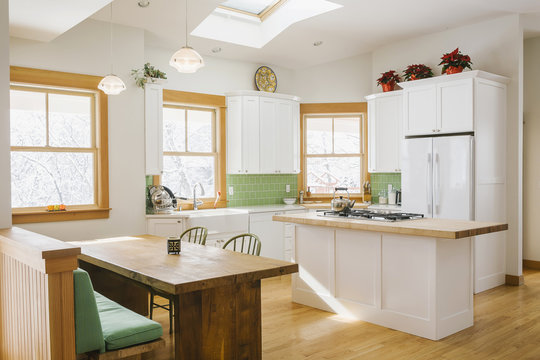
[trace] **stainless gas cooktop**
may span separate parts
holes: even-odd
[[[351,210],[338,212],[334,211],[328,211],[324,210],[318,212],[317,216],[332,217],[342,217],[364,219],[380,221],[390,221],[390,222],[416,219],[420,219],[425,216],[422,214],[408,213],[404,212],[384,210],[368,210],[361,209],[357,210]]]

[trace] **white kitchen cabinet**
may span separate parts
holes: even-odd
[[[404,136],[444,134],[474,132],[474,121],[473,92],[475,80],[478,71],[471,71],[458,74],[441,76],[398,84],[403,88],[404,124]]]
[[[403,100],[402,91],[395,91],[384,93],[371,95],[366,97],[368,101],[368,170],[373,173],[380,172],[388,173],[395,172],[400,172],[401,145],[403,137],[402,125],[403,109]]]
[[[264,174],[287,173],[299,173],[300,155],[299,105],[297,97],[279,94],[266,93],[251,91],[240,91],[227,94],[227,172],[231,174]]]
[[[145,87],[144,97],[145,111],[145,163],[146,175],[161,175],[163,170],[163,88],[161,84],[152,84],[148,83]]]
[[[254,174],[259,173],[259,98],[256,96],[233,96],[227,98],[227,166],[227,172],[233,174]]]
[[[183,220],[180,218],[157,218],[153,219],[147,219],[147,233],[153,235],[164,237],[173,236],[175,235],[180,236],[183,231]]]
[[[283,260],[290,261],[294,244],[294,225],[286,223],[272,221],[272,216],[277,215],[303,213],[307,210],[292,210],[290,211],[277,211],[250,214],[249,227],[249,232],[258,236],[261,241],[261,251],[260,256]]]

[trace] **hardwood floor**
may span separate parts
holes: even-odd
[[[262,281],[262,296],[263,358],[267,360],[288,359],[337,359],[341,360],[356,359],[413,359],[417,360],[450,359],[540,359],[540,270],[525,270],[525,285],[520,287],[502,286],[474,296],[475,326],[438,341],[433,341],[359,321],[352,321],[327,312],[292,303],[290,291],[290,275]],[[162,352],[144,355],[142,359],[173,359],[171,340],[168,333],[168,313],[158,309],[155,319],[163,325],[167,346]]]

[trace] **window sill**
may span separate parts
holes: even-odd
[[[74,208],[66,211],[50,212],[43,210],[13,210],[12,217],[12,223],[16,224],[52,222],[99,219],[109,218],[110,208]]]

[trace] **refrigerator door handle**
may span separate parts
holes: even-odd
[[[440,163],[439,154],[435,152],[434,171],[434,195],[435,199],[434,214],[439,214],[440,200]]]
[[[432,177],[433,170],[432,165],[432,154],[428,152],[427,157],[427,161],[428,163],[426,175],[426,181],[428,186],[426,186],[426,194],[428,213],[432,213],[432,197],[433,191],[432,184],[433,186]]]

